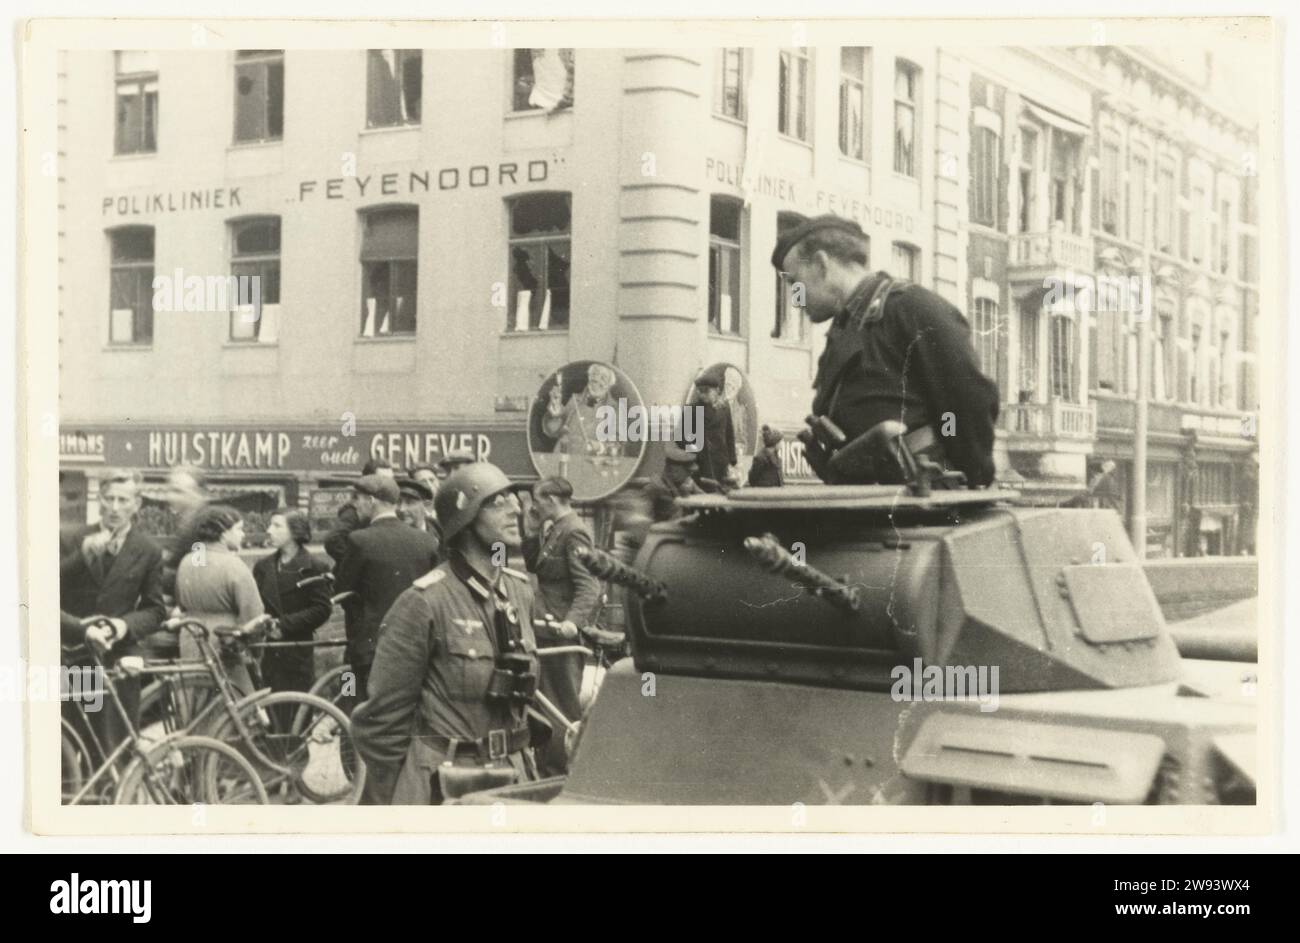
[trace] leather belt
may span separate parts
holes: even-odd
[[[449,738],[430,733],[426,738],[428,742],[445,755],[447,761],[452,761],[471,752],[482,762],[504,759],[510,755],[522,751],[530,745],[531,736],[529,728],[525,726],[514,730],[498,729],[490,730],[487,736],[476,740],[468,739]]]

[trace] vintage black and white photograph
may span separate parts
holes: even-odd
[[[800,827],[823,805],[910,816],[895,830],[984,830],[1017,822],[1017,830],[1226,833],[1267,826],[1277,797],[1267,560],[1277,450],[1278,177],[1273,25],[1266,19],[1024,22],[1024,31],[910,21],[723,21],[675,32],[671,23],[119,21],[37,31],[57,158],[54,178],[31,183],[29,213],[52,212],[26,263],[58,280],[27,310],[27,409],[54,430],[28,454],[30,522],[59,522],[42,537],[27,628],[32,661],[57,663],[61,701],[32,719],[31,801],[43,827],[114,831],[145,818],[104,806],[161,806],[141,829],[184,831],[195,808],[237,830],[436,830],[476,809],[561,828],[573,806],[659,810],[727,807],[775,832]],[[861,817],[840,828],[881,829],[905,820]],[[392,810],[362,827],[352,805]]]

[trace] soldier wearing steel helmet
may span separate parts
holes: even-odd
[[[534,598],[528,575],[501,565],[506,552],[520,548],[519,505],[508,478],[496,466],[480,461],[457,470],[441,485],[436,500],[437,515],[444,529],[447,560],[413,583],[396,601],[384,619],[370,679],[369,698],[352,716],[353,734],[378,801],[394,804],[437,804],[464,791],[538,777],[531,752],[527,708],[535,690],[538,665],[533,627]]]

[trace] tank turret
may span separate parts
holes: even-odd
[[[1117,516],[1108,511],[1013,507],[1008,492],[952,490],[918,496],[902,487],[828,486],[808,489],[745,489],[729,497],[706,495],[681,500],[691,517],[651,529],[635,565],[648,579],[670,588],[663,598],[631,600],[632,651],[641,669],[722,676],[780,678],[806,683],[889,690],[896,665],[998,666],[1003,692],[1129,687],[1162,683],[1177,678],[1178,654],[1146,578]]]

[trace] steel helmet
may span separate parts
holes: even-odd
[[[445,540],[449,540],[471,523],[475,519],[482,504],[487,500],[512,487],[510,480],[497,466],[484,462],[475,462],[461,467],[442,482],[435,499],[435,514],[442,528]]]

